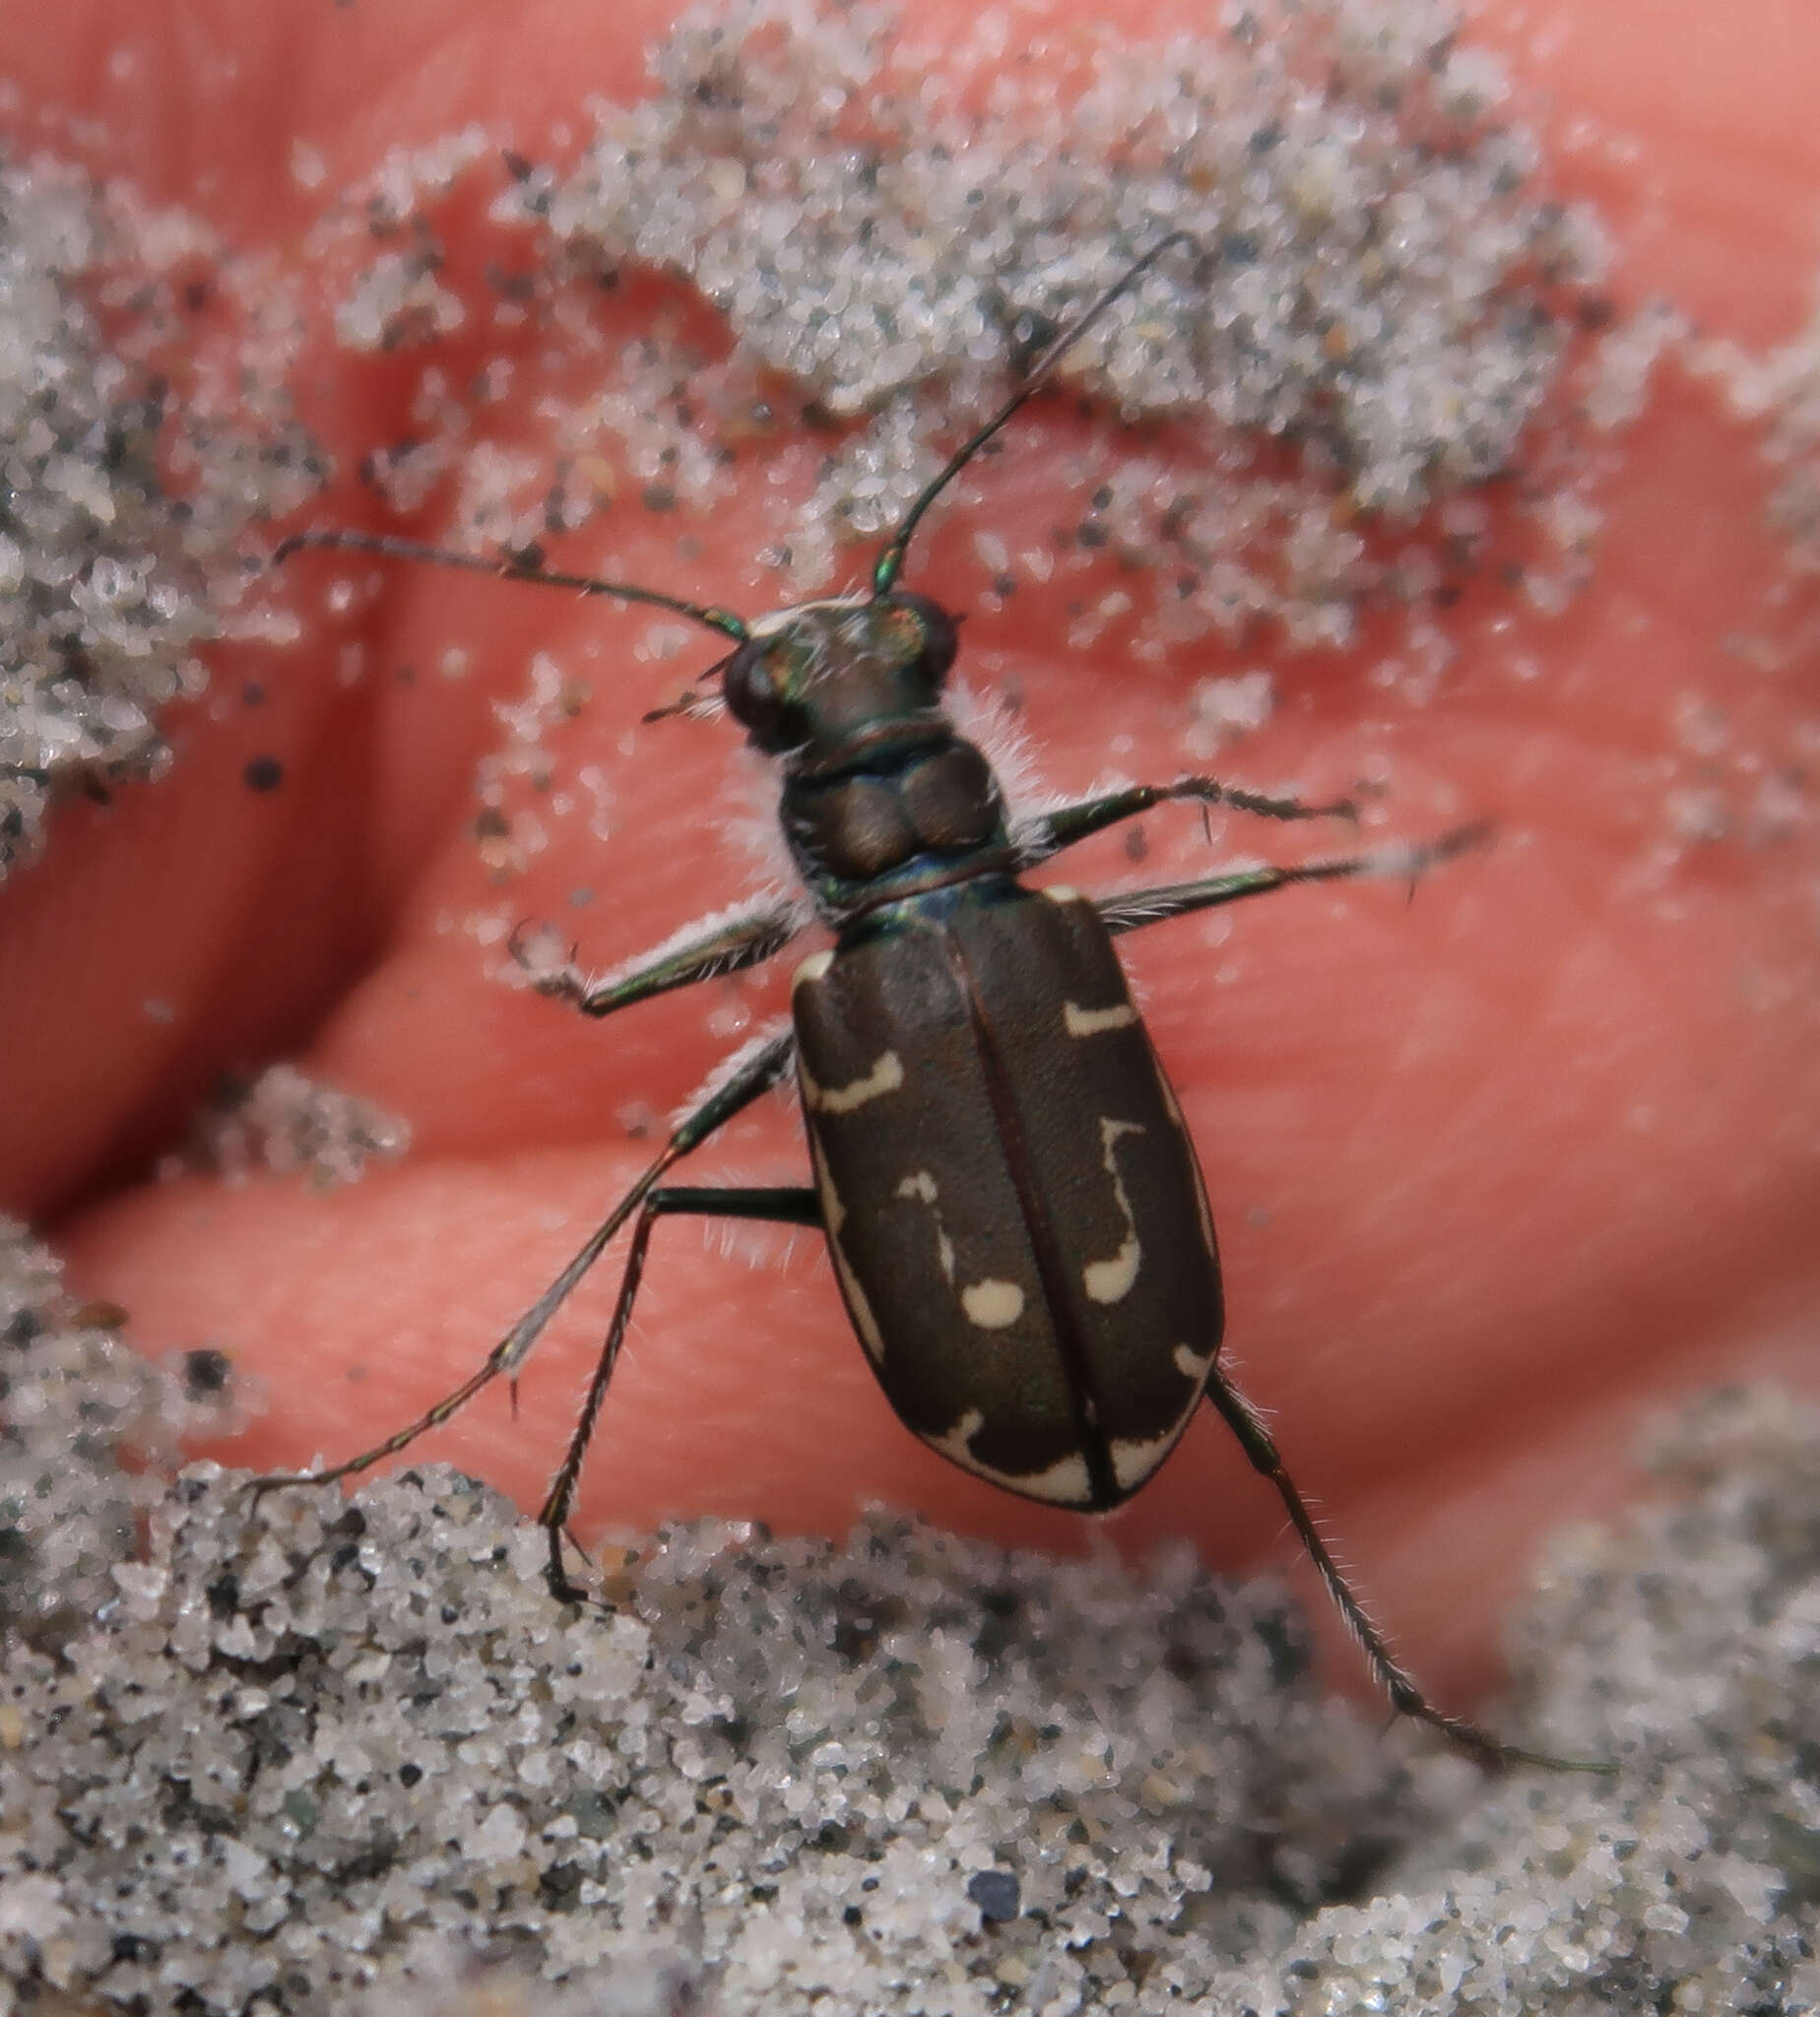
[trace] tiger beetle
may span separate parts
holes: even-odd
[[[406,1428],[339,1465],[256,1480],[256,1489],[336,1481],[400,1452],[501,1375],[514,1378],[558,1308],[628,1219],[633,1226],[614,1316],[563,1461],[537,1518],[550,1536],[549,1585],[559,1601],[582,1601],[561,1551],[582,1464],[625,1337],[656,1220],[677,1213],[775,1222],[822,1232],[849,1318],[890,1404],[907,1429],[955,1464],[1024,1498],[1091,1514],[1120,1506],[1157,1471],[1205,1397],[1266,1476],[1397,1712],[1425,1722],[1487,1763],[1565,1764],[1514,1746],[1432,1705],[1389,1649],[1329,1551],[1263,1420],[1216,1365],[1224,1318],[1214,1232],[1197,1156],[1113,947],[1118,936],[1293,884],[1341,880],[1388,865],[1371,855],[1255,868],[1100,898],[1019,878],[1077,842],[1168,802],[1223,806],[1284,821],[1354,814],[1354,807],[1263,796],[1200,776],[1110,790],[1013,823],[989,761],[943,713],[942,688],[957,652],[957,618],[932,598],[898,586],[911,539],[935,499],[1053,374],[1062,358],[1172,249],[1201,247],[1181,230],[1162,237],[1051,342],[1012,395],[923,488],[875,562],[868,590],[785,608],[752,620],[652,590],[348,530],[305,531],[280,544],[275,563],[303,548],[350,549],[667,609],[734,642],[701,679],[781,772],[781,829],[816,919],[834,939],[796,969],[790,1019],[730,1056],[637,1181],[472,1376]],[[589,978],[572,961],[532,974],[536,988],[593,1017],[768,960],[808,922],[799,903],[768,898],[721,916],[606,980]],[[802,1186],[703,1188],[665,1184],[670,1169],[795,1070],[813,1182]],[[1485,830],[1468,825],[1398,858],[1409,876],[1479,843]],[[656,713],[717,713],[699,693]]]

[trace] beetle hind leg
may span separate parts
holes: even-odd
[[[1289,1475],[1264,1422],[1250,1402],[1215,1370],[1206,1390],[1207,1398],[1236,1436],[1250,1461],[1274,1486],[1300,1541],[1397,1715],[1405,1716],[1429,1724],[1487,1766],[1528,1765],[1550,1769],[1606,1774],[1615,1769],[1605,1762],[1567,1760],[1506,1743],[1470,1721],[1448,1714],[1430,1702],[1410,1673],[1397,1659],[1324,1541],[1309,1509]]]
[[[547,1579],[552,1596],[560,1602],[590,1602],[587,1593],[569,1579],[562,1552],[564,1536],[579,1548],[567,1527],[585,1457],[627,1331],[644,1269],[651,1233],[658,1217],[679,1212],[820,1228],[823,1221],[817,1194],[810,1187],[756,1188],[667,1187],[652,1191],[642,1202],[628,1248],[614,1315],[565,1455],[536,1520],[547,1531],[550,1554]]]

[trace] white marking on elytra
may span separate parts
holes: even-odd
[[[901,1058],[892,1050],[881,1054],[869,1072],[840,1087],[824,1087],[815,1080],[799,1055],[798,1070],[805,1105],[813,1111],[837,1114],[849,1113],[872,1101],[901,1089],[906,1080]]]
[[[1114,1146],[1123,1136],[1145,1133],[1141,1125],[1101,1117],[1102,1163],[1111,1178],[1115,1198],[1129,1231],[1114,1258],[1087,1263],[1081,1271],[1084,1290],[1091,1300],[1104,1305],[1119,1302],[1136,1282],[1141,1258],[1141,1246],[1138,1236],[1134,1211],[1117,1166]]]
[[[982,1330],[1001,1330],[1014,1325],[1022,1315],[1025,1304],[1024,1291],[1014,1282],[987,1277],[960,1290],[960,1306],[971,1324]]]
[[[939,1189],[931,1172],[922,1169],[899,1182],[895,1194],[898,1198],[920,1202],[929,1207],[936,1221],[939,1265],[945,1280],[951,1285],[955,1277],[956,1262],[955,1251],[942,1223],[939,1209]]]
[[[1112,1439],[1107,1453],[1116,1479],[1126,1492],[1135,1491],[1160,1465],[1182,1434],[1202,1399],[1214,1354],[1199,1355],[1186,1344],[1179,1342],[1172,1347],[1171,1360],[1189,1385],[1184,1406],[1173,1422],[1155,1437]]]
[[[972,1438],[984,1426],[985,1418],[983,1411],[975,1406],[964,1410],[958,1421],[944,1434],[932,1434],[927,1439],[932,1445],[954,1457],[960,1462],[975,1464],[968,1448]]]
[[[1096,1009],[1084,1008],[1071,1001],[1064,1003],[1064,1029],[1070,1037],[1078,1038],[1132,1026],[1138,1021],[1138,1010],[1129,1002],[1109,1008]]]
[[[1215,1235],[1204,1185],[1184,1115],[1172,1086],[1159,1068],[1156,1079],[1164,1098],[1169,1117],[1178,1133],[1182,1136],[1189,1151],[1189,1163],[1194,1179],[1198,1211],[1204,1248],[1209,1257],[1216,1255]]]
[[[1064,884],[1050,884],[1042,887],[1037,893],[1049,900],[1058,904],[1068,904],[1082,901],[1081,892],[1072,886]]]
[[[987,1276],[960,1288],[958,1298],[962,1312],[973,1327],[985,1330],[1004,1330],[1017,1323],[1026,1305],[1025,1292],[1016,1282]],[[945,1280],[952,1286],[956,1275],[957,1256],[939,1209],[940,1191],[932,1172],[922,1168],[899,1181],[894,1194],[898,1199],[916,1202],[928,1207],[935,1222],[939,1265]]]
[[[847,1213],[835,1188],[812,1128],[808,1132],[812,1173],[821,1209],[828,1249],[855,1333],[875,1366],[882,1367],[886,1355],[883,1336],[868,1299],[843,1251],[839,1238]]]
[[[968,1408],[946,1434],[924,1436],[929,1445],[963,1468],[1018,1494],[1058,1505],[1080,1507],[1089,1503],[1093,1494],[1085,1459],[1077,1455],[1067,1456],[1044,1470],[1026,1474],[1012,1473],[983,1463],[971,1452],[971,1440],[984,1425],[985,1417],[978,1408]]]
[[[1179,1420],[1160,1436],[1148,1439],[1116,1439],[1111,1442],[1108,1453],[1115,1477],[1123,1489],[1131,1491],[1143,1482],[1158,1466],[1179,1438],[1183,1423]]]
[[[793,993],[798,988],[820,981],[832,966],[835,955],[832,949],[824,948],[812,953],[800,962],[793,974],[791,984]]]
[[[1213,1353],[1200,1354],[1184,1343],[1177,1343],[1173,1349],[1172,1358],[1177,1369],[1198,1391],[1205,1385],[1213,1362]]]

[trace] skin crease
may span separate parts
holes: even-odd
[[[1497,1672],[1497,1626],[1547,1529],[1635,1492],[1627,1455],[1647,1410],[1714,1381],[1769,1374],[1811,1386],[1820,1196],[1813,827],[1767,839],[1747,818],[1758,778],[1813,762],[1815,609],[1761,527],[1771,484],[1751,432],[1674,369],[1603,480],[1592,584],[1551,622],[1488,580],[1437,617],[1460,656],[1426,707],[1370,685],[1371,654],[1227,653],[1212,639],[1142,675],[1066,644],[1067,603],[1116,576],[983,607],[972,531],[1045,543],[1059,455],[1125,453],[1118,427],[1048,402],[931,517],[904,579],[969,614],[960,670],[1019,698],[1045,785],[1079,793],[1105,770],[1168,779],[1195,682],[1268,665],[1279,712],[1222,765],[1235,782],[1328,796],[1388,765],[1368,835],[1420,837],[1478,813],[1499,819],[1498,846],[1436,872],[1410,904],[1394,881],[1289,893],[1125,942],[1154,1031],[1203,1155],[1228,1275],[1234,1363],[1402,1653],[1440,1701],[1464,1710]],[[755,1017],[782,1005],[784,975],[668,998],[598,1026],[496,981],[497,958],[438,921],[482,910],[553,921],[603,969],[749,888],[753,870],[721,831],[723,794],[749,803],[727,724],[636,723],[718,653],[706,634],[668,665],[635,657],[646,618],[478,580],[308,558],[272,588],[302,627],[294,648],[215,652],[213,699],[174,724],[180,761],[164,784],[60,812],[45,861],[0,893],[0,1002],[9,1207],[49,1225],[78,1293],[121,1301],[146,1349],[224,1345],[270,1408],[223,1457],[260,1467],[349,1454],[388,1433],[470,1370],[649,1155],[623,1118],[673,1110]],[[313,273],[303,230],[384,153],[481,120],[535,156],[591,92],[631,92],[663,7],[552,5],[158,10],[72,0],[10,28],[16,150],[82,151],[301,283],[323,325],[337,271]],[[1618,314],[1666,295],[1710,334],[1764,347],[1800,327],[1820,237],[1812,12],[1761,3],[1725,14],[1674,6],[1501,10],[1472,31],[1505,52],[1557,189],[1604,207]],[[812,1237],[741,1233],[733,1257],[686,1220],[659,1227],[634,1334],[586,1472],[582,1531],[705,1512],[836,1531],[871,1498],[980,1533],[1072,1549],[1089,1528],[991,1491],[918,1447],[878,1396]],[[218,1070],[283,1057],[412,1121],[411,1158],[326,1198],[297,1183],[143,1182]],[[474,773],[541,648],[593,696],[548,743],[564,780],[600,763],[612,797],[607,841],[570,819],[525,877],[495,886],[474,841]],[[515,1421],[499,1390],[413,1455],[450,1458],[534,1506],[559,1452],[617,1282],[611,1257],[528,1368]],[[1222,1568],[1293,1562],[1274,1500],[1209,1413],[1149,1489],[1103,1529],[1127,1552],[1187,1533]],[[617,509],[552,556],[758,614],[783,598],[748,558],[770,534],[747,496],[706,520]],[[1144,820],[1140,868],[1115,835],[1077,850],[1052,876],[1086,888],[1181,878],[1232,856],[1341,851],[1344,829],[1303,834],[1166,812]],[[293,378],[302,417],[346,468],[399,433],[423,356],[358,359],[315,334]],[[794,1114],[767,1100],[686,1166],[685,1181],[797,1182],[805,1166]],[[717,323],[677,286],[637,280],[595,310],[612,342],[648,331],[656,304],[718,355]],[[529,350],[497,429],[546,461],[534,388],[586,384]],[[1670,825],[1670,794],[1717,783],[1741,815],[1729,837],[1688,847]],[[480,198],[436,221],[464,273],[499,251]],[[1689,694],[1722,709],[1729,742],[1706,768],[1682,737]],[[1071,9],[1033,13],[1029,61],[1064,61]],[[306,523],[376,522],[351,482],[304,513]],[[924,5],[919,38],[957,39],[967,13]],[[256,795],[241,780],[252,756],[279,758],[283,787]],[[327,168],[315,194],[290,175],[298,138]],[[465,682],[424,675],[457,644],[471,655]],[[1743,635],[1781,656],[1773,676],[1727,645]],[[358,642],[367,675],[341,686],[337,653]],[[489,355],[483,329],[450,366]]]

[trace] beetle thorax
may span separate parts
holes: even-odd
[[[780,811],[782,826],[800,872],[825,916],[833,923],[880,902],[1014,866],[997,781],[984,755],[938,715],[918,741],[873,743],[853,766],[843,770],[786,771]]]
[[[796,864],[824,917],[835,923],[883,901],[1012,866],[1000,790],[985,756],[955,731],[942,709],[942,688],[957,648],[955,620],[935,601],[900,589],[882,594],[803,604],[757,620],[722,672],[726,702],[756,748],[781,759],[784,782],[780,816]]]

